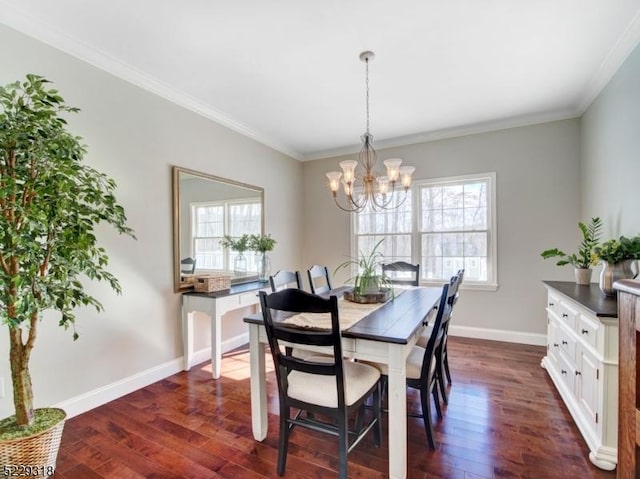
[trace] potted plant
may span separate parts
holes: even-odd
[[[599,217],[593,217],[588,225],[579,221],[578,226],[582,234],[582,239],[577,253],[568,254],[556,248],[546,250],[541,253],[541,256],[546,259],[556,257],[561,258],[556,264],[560,266],[571,264],[574,268],[576,283],[580,285],[586,285],[590,284],[592,272],[591,267],[597,263],[593,255],[593,250],[599,240],[602,223]]]
[[[265,283],[269,278],[271,269],[270,260],[266,253],[273,250],[277,241],[272,238],[270,234],[266,235],[251,235],[249,239],[249,245],[250,249],[258,253],[258,280]]]
[[[9,332],[9,354],[15,414],[0,421],[0,460],[2,465],[26,465],[30,467],[29,476],[45,477],[53,473],[65,415],[60,409],[34,409],[29,362],[37,338],[39,322],[43,311],[54,310],[60,313],[59,325],[73,330],[73,339],[77,340],[74,309],[78,306],[93,306],[100,312],[103,308],[98,300],[86,292],[83,283],[86,279],[105,281],[117,292],[121,291],[118,280],[106,270],[108,257],[104,249],[97,245],[95,228],[98,223],[108,223],[121,233],[133,236],[133,231],[127,227],[125,213],[114,197],[115,182],[82,162],[85,150],[79,139],[68,132],[63,115],[79,110],[67,106],[56,90],[49,88],[47,79],[29,74],[24,82],[15,82],[0,88],[0,315]]]
[[[353,267],[357,271],[356,275],[346,281],[355,283],[352,294],[345,294],[345,298],[351,300],[358,302],[371,302],[384,301],[393,293],[390,278],[382,273],[381,267],[385,260],[384,255],[378,250],[385,239],[381,239],[374,246],[370,253],[366,254],[361,251],[359,258],[352,258],[342,263],[335,268],[334,274],[341,269],[348,267]]]
[[[244,254],[245,251],[249,250],[250,235],[245,234],[240,237],[234,238],[226,234],[221,242],[222,246],[238,253],[234,259],[234,270],[236,274],[245,274],[247,270],[247,263]]]
[[[629,238],[621,236],[617,239],[610,239],[595,247],[593,253],[593,257],[595,261],[602,261],[603,267],[600,275],[599,286],[603,293],[607,296],[615,296],[616,292],[613,288],[613,283],[620,279],[632,278],[639,272],[633,270],[636,260],[640,259],[640,235],[636,235],[635,237]]]

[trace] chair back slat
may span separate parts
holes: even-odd
[[[312,294],[324,294],[329,292],[332,288],[328,269],[326,266],[314,265],[307,270],[308,278]]]
[[[272,292],[276,292],[288,288],[293,288],[302,289],[302,279],[299,271],[292,271],[280,270],[275,274],[269,277],[269,281],[271,288]]]
[[[420,264],[413,264],[401,261],[391,263],[382,265],[382,273],[389,278],[390,284],[415,286],[419,286],[420,276]],[[398,278],[396,273],[411,273],[411,278]]]
[[[181,262],[181,273],[192,274],[195,272],[196,262],[195,258],[188,257],[186,258],[181,259],[180,264]]]

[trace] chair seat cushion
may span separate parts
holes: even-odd
[[[419,379],[421,373],[422,363],[424,359],[425,352],[425,348],[416,345],[412,349],[407,358],[406,363],[406,375],[407,379]],[[388,375],[388,364],[368,363],[378,368],[383,375]],[[433,373],[435,366],[435,357],[433,357],[431,363],[431,373]]]
[[[418,338],[416,344],[417,345],[421,347],[426,348],[428,342],[432,333],[433,329],[433,324],[429,324],[423,331],[421,335]]]
[[[308,403],[326,407],[338,408],[337,389],[335,376],[326,376],[306,373],[298,371],[292,371],[288,377],[288,395],[292,398]],[[345,387],[345,400],[347,405],[352,405],[367,393],[376,383],[380,377],[380,371],[374,367],[365,364],[348,361],[344,361]],[[323,363],[328,359],[322,356],[312,359]]]

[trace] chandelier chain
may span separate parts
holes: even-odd
[[[370,129],[370,124],[369,101],[369,60],[368,57],[365,61],[366,65],[366,133],[368,136]]]

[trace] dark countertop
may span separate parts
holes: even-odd
[[[192,290],[184,291],[182,294],[192,296],[199,296],[213,298],[217,298],[240,294],[248,292],[257,291],[264,288],[270,288],[269,283],[265,282],[254,281],[240,284],[232,284],[230,289],[206,293],[207,292],[197,292]]]
[[[597,317],[604,317],[615,318],[618,316],[617,307],[617,297],[608,297],[604,295],[597,284],[593,283],[586,285],[578,285],[574,282],[556,281],[543,281],[544,284],[567,296],[578,303]]]

